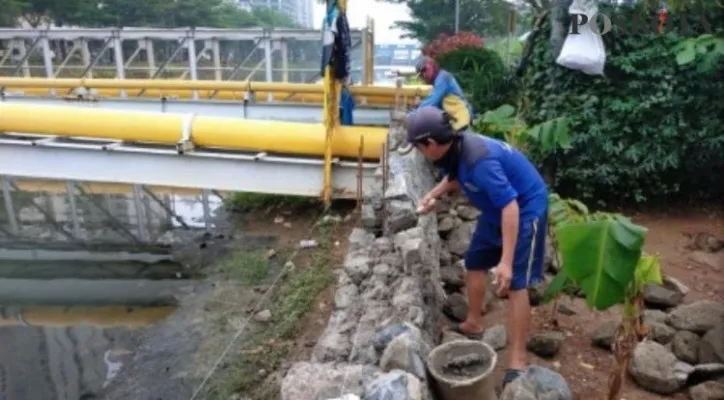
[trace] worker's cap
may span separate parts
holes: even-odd
[[[418,75],[420,75],[424,70],[430,61],[433,61],[433,59],[427,56],[422,55],[418,60],[415,66],[415,70]]]
[[[453,130],[451,125],[449,116],[443,111],[433,106],[424,106],[408,114],[406,122],[407,135],[406,136],[406,143],[397,151],[402,154],[408,154],[416,144],[424,141],[430,138],[434,139],[439,137],[453,134]]]

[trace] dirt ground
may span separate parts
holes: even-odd
[[[658,253],[664,273],[680,280],[692,290],[683,301],[690,302],[706,298],[724,301],[724,273],[713,271],[710,267],[698,265],[690,260],[690,251],[684,248],[689,243],[685,233],[707,232],[722,237],[724,236],[724,215],[708,213],[689,213],[675,216],[660,214],[640,214],[632,216],[635,222],[649,228],[645,244],[645,251],[652,254]],[[592,347],[590,337],[602,320],[619,317],[619,309],[603,312],[589,311],[583,299],[575,299],[572,303],[566,298],[562,300],[578,312],[572,316],[558,315],[559,324],[566,336],[560,351],[552,360],[546,360],[529,353],[530,362],[558,370],[567,380],[576,399],[602,399],[607,385],[608,376],[613,360],[610,352]],[[655,395],[640,388],[628,378],[620,398],[627,400],[688,399],[686,394],[680,393],[667,397]],[[544,305],[534,309],[532,332],[545,330],[550,321],[551,305]],[[506,301],[499,301],[486,317],[486,326],[506,322]],[[502,380],[504,366],[500,364],[496,371],[498,381]],[[503,361],[508,354],[504,349],[499,355]]]
[[[724,301],[724,274],[714,272],[711,268],[693,263],[689,257],[690,253],[685,247],[688,242],[686,233],[705,232],[724,237],[724,213],[691,213],[682,215],[638,214],[632,216],[636,222],[649,228],[645,249],[648,253],[658,253],[665,273],[680,280],[692,289],[684,300],[688,302],[705,298]],[[596,312],[587,310],[585,303],[582,299],[572,300],[562,299],[578,312],[572,316],[558,315],[559,325],[567,337],[558,355],[551,360],[541,359],[530,353],[530,362],[558,370],[567,380],[574,394],[574,399],[601,399],[607,383],[608,374],[613,361],[610,353],[593,347],[590,342],[591,334],[603,319],[618,317],[618,310]],[[249,234],[266,234],[280,237],[279,248],[292,248],[297,246],[300,240],[305,240],[317,215],[278,210],[271,210],[261,217],[258,213],[245,220],[242,230]],[[285,366],[299,360],[308,360],[312,349],[326,325],[333,303],[333,286],[318,295],[316,309],[307,315]],[[335,241],[334,256],[337,267],[341,266],[346,250],[348,236],[356,221],[351,217],[338,224],[334,234]],[[627,380],[621,398],[625,400],[686,399],[686,395],[682,393],[669,397],[658,396],[638,388],[635,383]],[[545,330],[550,320],[550,306],[541,306],[534,309],[532,332]],[[486,317],[486,327],[506,321],[506,300],[499,300]],[[301,250],[294,259],[296,266],[303,266],[307,257],[305,250]],[[337,214],[344,217],[352,214],[352,206],[346,204]],[[498,381],[502,380],[503,362],[496,371]],[[508,356],[505,349],[499,355],[503,361]],[[289,224],[278,223],[281,218]],[[281,378],[283,371],[279,371],[277,379]]]
[[[282,249],[293,249],[299,246],[300,241],[314,239],[310,234],[311,228],[321,215],[318,209],[285,209],[273,208],[260,213],[245,216],[241,221],[243,232],[250,235],[268,235],[278,237],[279,241],[276,247]],[[326,326],[333,307],[334,284],[322,292],[317,298],[315,310],[304,317],[300,331],[292,351],[285,363],[291,366],[292,362],[309,360],[313,348]],[[332,258],[336,267],[341,267],[347,252],[348,238],[356,222],[353,202],[336,203],[330,214],[342,218],[337,224],[332,234],[334,239],[334,248]],[[302,249],[294,256],[293,261],[296,266],[303,268],[310,262],[314,250],[308,250]]]

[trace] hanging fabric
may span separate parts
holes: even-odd
[[[340,121],[341,125],[354,125],[353,116],[354,110],[356,106],[355,100],[347,86],[346,85],[341,88],[340,105]]]
[[[339,13],[336,0],[330,2],[327,10],[327,14],[324,19],[322,25],[322,49],[321,72],[321,76],[324,76],[326,67],[331,63],[333,58],[336,39],[337,23],[337,18]]]
[[[348,21],[345,12],[339,12],[336,21],[336,33],[333,59],[335,64],[334,75],[336,79],[344,81],[350,74],[351,54],[351,35]]]
[[[323,20],[322,33],[322,43],[323,47],[322,52],[321,75],[324,76],[325,67],[333,65],[333,75],[335,79],[343,81],[350,75],[351,61],[351,35],[348,21],[345,13],[340,11],[336,0],[329,3],[327,14]]]

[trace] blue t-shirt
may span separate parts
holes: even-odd
[[[547,211],[547,190],[544,180],[533,164],[519,151],[506,143],[492,138],[471,133],[465,133],[463,152],[460,158],[457,178],[461,188],[471,203],[482,212],[482,219],[486,222],[501,225],[501,210],[513,200],[517,199],[520,210],[520,222],[526,222],[542,215]]]

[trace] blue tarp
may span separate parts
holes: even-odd
[[[356,106],[355,101],[350,91],[346,87],[342,87],[340,99],[340,121],[341,125],[353,125],[353,113]]]

